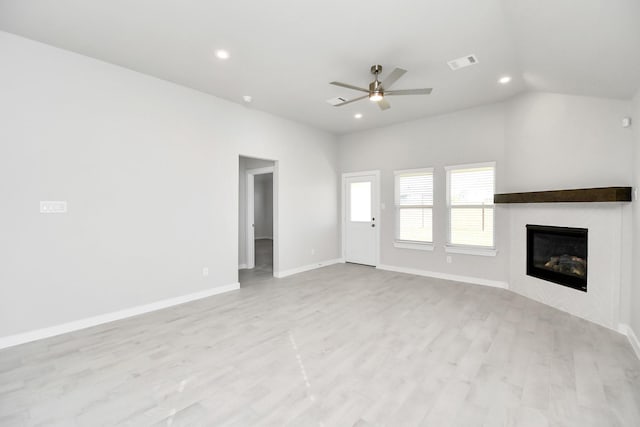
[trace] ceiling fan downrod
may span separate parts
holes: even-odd
[[[371,68],[371,72],[375,77],[374,81],[370,83],[369,88],[369,99],[374,102],[378,102],[383,99],[384,95],[383,87],[381,87],[381,83],[378,79],[378,75],[382,72],[382,65],[373,65]]]

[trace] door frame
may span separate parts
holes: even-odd
[[[251,169],[246,169],[246,221],[245,225],[246,233],[246,252],[247,268],[251,269],[255,267],[255,230],[254,226],[255,222],[254,213],[254,180],[256,175],[273,173],[273,191],[272,195],[273,213],[272,217],[273,223],[273,272],[274,278],[279,270],[278,241],[278,196],[277,173],[277,162],[274,161],[274,166]]]
[[[341,254],[343,262],[346,262],[346,204],[347,202],[346,197],[347,193],[346,188],[346,179],[349,178],[364,176],[374,176],[372,195],[372,213],[376,219],[375,242],[375,263],[374,267],[380,266],[380,233],[382,220],[380,214],[381,209],[380,184],[380,178],[381,174],[380,170],[365,171],[342,173],[341,184],[341,233]]]

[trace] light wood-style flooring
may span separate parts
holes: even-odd
[[[0,426],[99,426],[103,425],[214,426],[563,426],[640,426],[640,363],[622,335],[504,290],[389,272],[344,263],[277,280],[266,274],[243,281],[241,290],[65,335],[0,351]]]

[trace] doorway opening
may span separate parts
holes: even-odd
[[[239,281],[243,286],[248,284],[273,278],[277,270],[277,161],[240,156],[239,163],[239,246],[238,260]]]

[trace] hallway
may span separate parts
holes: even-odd
[[[273,239],[255,239],[255,268],[251,269],[245,269],[239,270],[239,281],[242,287],[246,286],[247,284],[264,281],[273,278]]]

